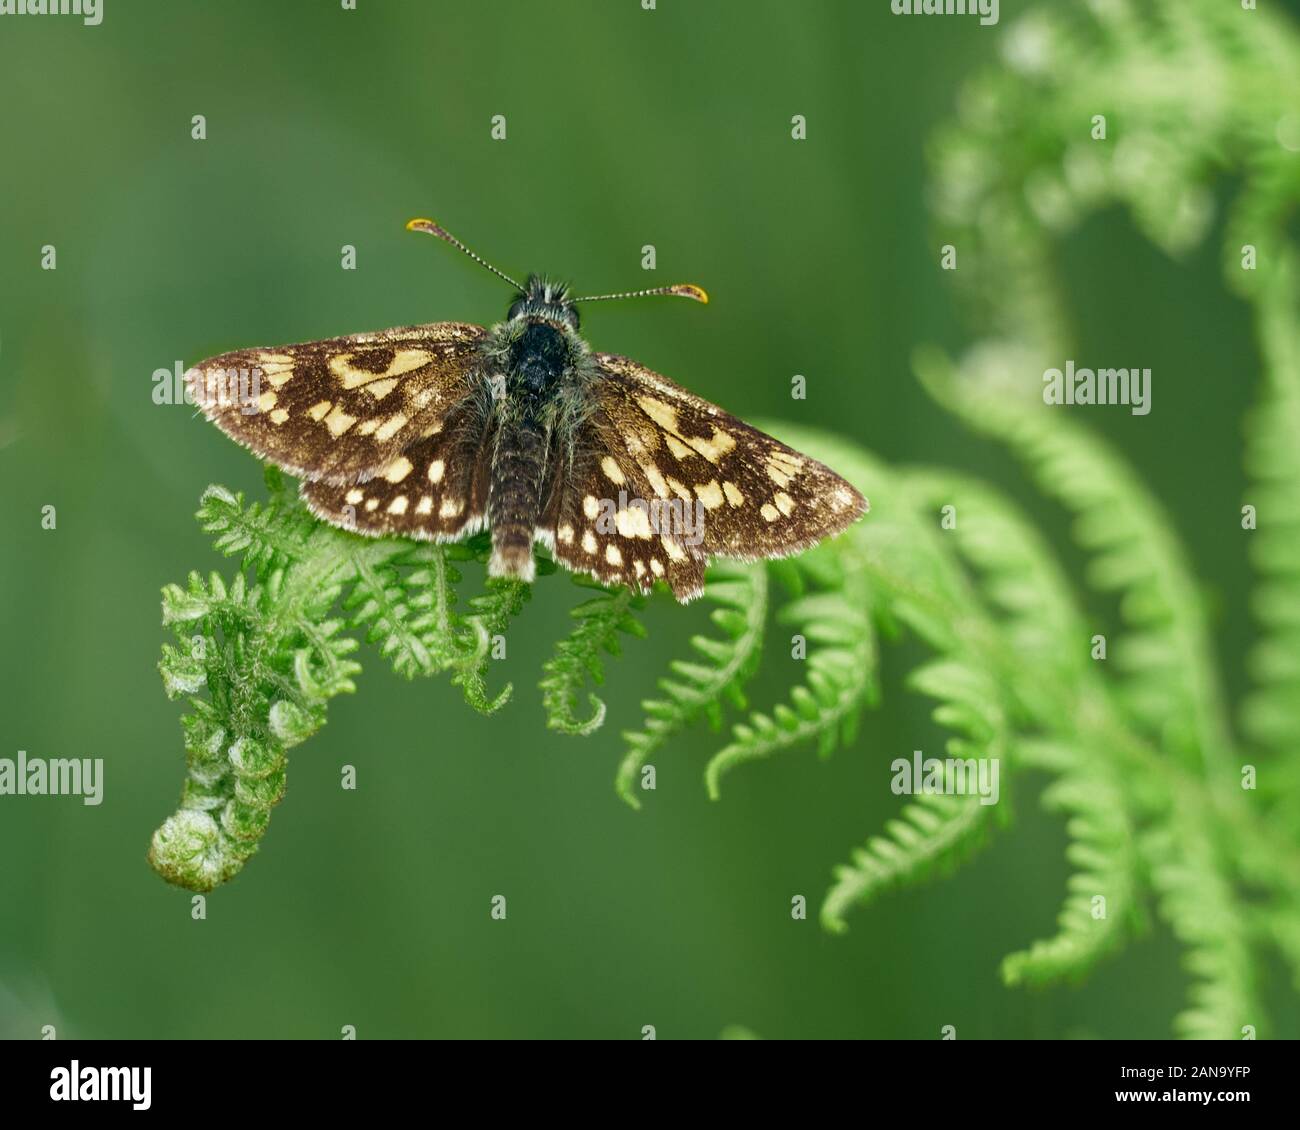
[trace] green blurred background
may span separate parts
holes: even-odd
[[[836,429],[891,460],[950,463],[1008,487],[1057,536],[1066,522],[1032,495],[1005,454],[964,433],[915,386],[908,357],[922,341],[958,350],[969,340],[926,219],[924,146],[973,70],[993,63],[1019,6],[1004,2],[1001,23],[892,17],[887,0],[795,4],[780,0],[590,0],[433,3],[229,0],[107,0],[102,27],[67,18],[0,19],[0,583],[0,757],[103,757],[108,778],[101,808],[69,798],[0,798],[0,1036],[183,1037],[370,1037],[612,1037],[711,1037],[735,1023],[768,1037],[936,1037],[950,1023],[961,1037],[1165,1037],[1185,989],[1174,942],[1159,928],[1109,961],[1083,986],[1033,994],[1000,986],[999,958],[1052,930],[1066,875],[1063,828],[1018,787],[1015,826],[953,877],[886,898],[833,939],[814,920],[832,868],[894,811],[885,765],[938,739],[925,703],[897,685],[908,656],[888,653],[884,708],[867,716],[856,744],[823,763],[809,750],[729,776],[721,804],[706,800],[700,770],[719,739],[697,731],[657,758],[658,789],[635,814],[612,791],[622,729],[700,615],[658,601],[608,681],[609,725],[588,740],[548,734],[533,684],[579,593],[560,579],[543,584],[513,630],[500,677],[516,682],[515,702],[489,720],[472,715],[446,681],[400,682],[369,652],[357,695],[334,701],[326,728],[291,757],[288,794],[256,859],[192,921],[189,894],[166,886],[144,863],[149,834],[175,807],[184,772],[178,715],[158,681],[159,587],[193,569],[227,568],[190,518],[208,482],[260,492],[258,464],[184,407],[154,405],[152,372],[230,349],[448,318],[490,323],[504,313],[508,289],[443,246],[402,231],[408,217],[431,214],[509,273],[547,270],[590,292],[694,280],[710,290],[710,306],[651,301],[590,307],[583,326],[594,346],[631,355],[744,416],[783,417]],[[1250,634],[1245,553],[1201,518],[1241,504],[1240,420],[1258,369],[1246,307],[1221,286],[1217,233],[1182,263],[1164,258],[1116,210],[1091,220],[1062,246],[1062,272],[1088,358],[1132,358],[1158,372],[1150,417],[1099,409],[1087,420],[1114,440],[1164,499],[1211,592],[1220,662],[1235,692]],[[793,681],[786,650],[774,642],[752,699],[771,702]],[[790,920],[793,894],[809,898],[811,920]],[[792,373],[808,376],[808,400],[790,401]],[[492,895],[508,896],[508,921],[489,920]],[[358,791],[339,789],[341,765],[358,767]],[[57,246],[58,270],[39,270],[41,245]],[[790,140],[791,115],[807,116],[808,141]],[[640,270],[642,245],[656,245],[658,271]],[[508,140],[490,140],[492,115],[507,116]],[[190,139],[192,115],[207,116],[207,141]],[[340,270],[342,245],[357,247],[357,271]],[[57,506],[57,530],[40,529],[43,505]],[[1276,1035],[1297,1034],[1282,1007]]]

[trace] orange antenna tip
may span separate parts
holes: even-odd
[[[709,297],[704,288],[693,284],[679,284],[669,288],[666,293],[676,296],[680,296],[690,298],[705,304],[709,303]]]

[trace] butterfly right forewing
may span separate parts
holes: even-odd
[[[477,378],[478,350],[487,331],[473,324],[444,322],[284,346],[238,350],[202,362],[186,373],[195,401],[222,430],[256,454],[305,479],[340,485],[379,473],[416,440],[438,433],[455,407],[470,393]]]

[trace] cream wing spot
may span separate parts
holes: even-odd
[[[765,520],[769,522],[775,521],[780,517],[780,513],[776,507],[769,502],[765,502],[760,509],[760,513]]]
[[[681,547],[675,540],[666,537],[661,539],[661,543],[670,561],[681,563],[688,560],[687,555]]]
[[[379,504],[378,498],[369,498],[365,504],[365,508],[368,512],[372,512],[376,510]]]
[[[694,449],[672,434],[666,434],[665,439],[667,446],[674,457],[680,460],[691,457],[695,453]]]
[[[791,496],[784,492],[778,491],[773,500],[780,513],[787,516],[795,509],[795,503]]]
[[[408,507],[408,498],[404,495],[399,495],[391,501],[386,511],[392,515],[404,515]]]
[[[256,402],[257,407],[260,412],[270,412],[276,405],[278,397],[276,392],[268,390],[260,395]]]
[[[383,376],[388,377],[397,377],[428,364],[431,359],[431,354],[424,350],[412,349],[402,349],[397,351],[392,361]]]
[[[385,469],[383,476],[388,482],[396,484],[402,482],[410,473],[413,468],[412,464],[405,456],[401,456]]]
[[[695,487],[695,492],[699,499],[706,509],[716,509],[722,506],[724,501],[723,492],[716,479],[704,484],[700,484]]]
[[[669,433],[676,433],[679,429],[677,410],[670,405],[656,398],[648,396],[638,397],[638,404],[647,415]]]
[[[346,493],[345,501],[348,505],[355,506],[362,502],[364,498],[364,490],[357,488],[353,488]]]
[[[295,374],[293,359],[286,354],[264,353],[258,355],[258,362],[261,375],[265,376],[273,388],[278,388],[285,384]]]
[[[373,396],[377,400],[382,399],[390,393],[397,384],[396,378],[390,378],[373,382],[365,386],[365,391]]]
[[[736,447],[736,441],[730,433],[714,428],[711,437],[707,439],[693,437],[687,438],[686,442],[705,459],[711,463],[716,465],[722,457]]]
[[[379,442],[385,442],[389,439],[402,427],[407,423],[408,417],[401,413],[396,413],[383,422],[374,432],[374,438]]]
[[[432,506],[433,500],[431,496],[425,495],[420,498],[415,511],[416,515],[429,515],[432,511]]]
[[[274,425],[281,425],[288,420],[290,414],[288,410],[283,408],[276,408],[270,412],[269,417]]]
[[[612,566],[618,567],[622,565],[623,560],[622,553],[615,544],[611,543],[606,545],[605,555],[606,561]]]
[[[596,539],[594,533],[589,530],[584,532],[581,542],[582,549],[589,555],[593,555],[596,553],[597,545]]]
[[[729,480],[723,482],[722,487],[727,500],[730,505],[735,508],[741,507],[744,502],[744,498],[743,494],[735,484]]]
[[[688,502],[693,501],[692,491],[683,484],[674,478],[668,476],[667,483],[675,494],[684,501]]]
[[[595,520],[600,511],[600,505],[598,500],[592,495],[586,495],[583,501],[583,510],[585,515],[588,519]]]
[[[342,436],[356,422],[356,418],[342,411],[340,407],[335,407],[325,418],[325,422],[331,434],[337,437]]]
[[[626,481],[626,477],[616,461],[610,456],[602,457],[601,466],[606,477],[615,485],[623,485]]]
[[[393,359],[384,371],[376,372],[361,368],[354,368],[352,362],[357,354],[345,353],[330,358],[329,367],[344,389],[349,390],[398,377],[429,362],[431,355],[423,350],[405,349],[396,351]],[[376,394],[382,396],[387,392]]]
[[[657,497],[663,499],[668,497],[669,488],[665,479],[654,462],[645,462],[642,468]]]
[[[571,525],[566,523],[559,526],[557,530],[556,535],[559,541],[564,544],[572,544],[574,536],[574,529]]]
[[[657,557],[650,560],[650,566],[651,570],[656,576],[661,577],[664,575],[664,567]]]
[[[459,515],[463,509],[464,505],[464,499],[449,499],[444,500],[441,505],[439,511],[439,516],[445,518],[455,517]]]
[[[767,472],[770,478],[780,487],[785,487],[789,485],[793,477],[789,472],[780,465],[770,461],[767,465]]]
[[[306,410],[308,416],[316,422],[320,422],[330,410],[333,403],[329,400],[321,400]]]
[[[380,421],[378,417],[371,417],[361,422],[357,429],[358,433],[362,435],[371,435],[378,428]]]
[[[427,472],[427,476],[430,482],[435,484],[441,481],[443,477],[445,469],[445,462],[441,459],[436,459],[431,462]]]
[[[648,509],[639,505],[619,510],[616,514],[615,519],[617,530],[622,537],[648,539],[653,536]]]
[[[416,391],[413,395],[408,398],[408,404],[418,412],[422,410],[439,398],[436,388],[428,387]]]

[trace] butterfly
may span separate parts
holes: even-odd
[[[869,509],[866,498],[836,473],[627,357],[593,351],[579,333],[578,302],[667,294],[708,302],[705,291],[689,284],[575,299],[564,284],[531,274],[522,287],[430,219],[416,219],[406,227],[447,241],[517,290],[505,320],[489,328],[461,322],[439,322],[284,346],[238,350],[206,360],[185,373],[195,404],[231,438],[299,478],[301,497],[318,518],[358,534],[453,541],[490,529],[489,575],[534,580],[534,543],[542,543],[560,564],[600,581],[645,592],[662,580],[682,603],[701,594],[707,562],[716,556],[752,560],[791,555],[843,530]]]

